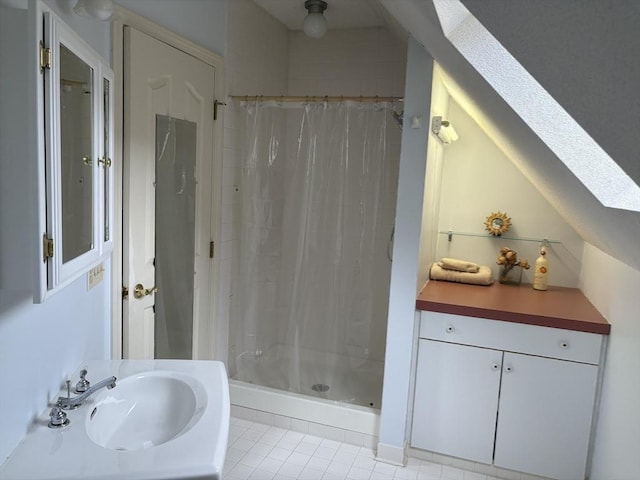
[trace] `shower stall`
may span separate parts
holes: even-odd
[[[228,370],[232,384],[257,391],[277,392],[350,408],[375,410],[380,408],[400,142],[400,132],[392,114],[397,108],[397,99],[325,99],[318,100],[282,98],[275,100],[233,101],[244,125],[239,147],[242,173],[238,188],[236,233],[240,250],[232,274],[232,309],[230,317]]]

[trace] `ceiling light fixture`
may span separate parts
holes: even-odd
[[[90,18],[101,21],[107,21],[112,17],[114,9],[113,0],[78,0],[73,9],[74,12],[81,17]]]
[[[305,34],[312,38],[320,38],[327,32],[327,21],[323,14],[324,10],[328,7],[327,2],[320,0],[306,0],[304,5],[309,13],[304,19],[303,28]]]

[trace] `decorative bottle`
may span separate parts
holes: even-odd
[[[548,289],[548,261],[546,257],[546,248],[544,245],[540,247],[540,256],[536,259],[535,266],[533,284],[534,289],[543,291]]]

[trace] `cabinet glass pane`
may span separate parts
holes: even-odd
[[[63,45],[60,46],[60,130],[62,225],[62,248],[63,264],[91,250],[94,242],[92,221],[93,203],[93,161],[92,157],[93,141],[93,69]]]

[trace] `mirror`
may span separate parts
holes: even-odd
[[[93,69],[61,43],[60,48],[60,157],[61,179],[62,258],[63,264],[91,250],[94,244],[93,231],[93,147],[94,143],[93,130],[94,121],[93,112]]]
[[[484,223],[486,231],[495,236],[500,236],[508,230],[511,225],[511,220],[505,213],[499,212],[492,212],[486,219]]]

